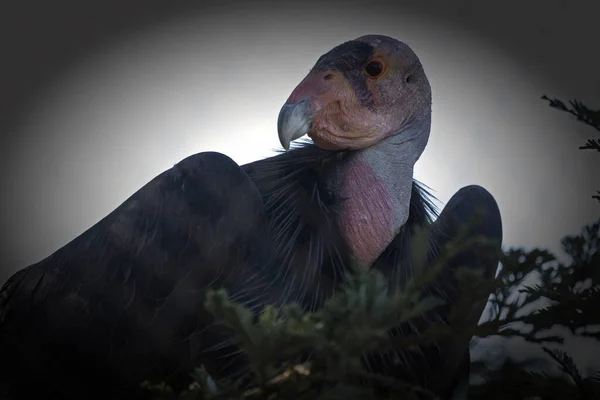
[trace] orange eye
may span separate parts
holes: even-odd
[[[382,62],[378,60],[374,60],[369,62],[366,66],[364,70],[367,75],[373,78],[375,78],[381,75],[384,69],[384,66]]]

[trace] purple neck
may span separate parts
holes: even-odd
[[[413,169],[428,140],[430,125],[430,117],[419,124],[413,124],[402,131],[385,139],[373,146],[356,152],[342,168],[339,183],[342,197],[346,199],[343,204],[340,217],[340,228],[356,260],[361,267],[368,268],[387,247],[408,219],[413,178]]]

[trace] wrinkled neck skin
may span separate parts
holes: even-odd
[[[391,242],[408,219],[412,189],[414,165],[427,144],[431,123],[430,114],[407,125],[404,129],[372,146],[354,153],[341,168],[338,182],[340,193],[343,199],[340,218],[340,228],[352,252],[353,258],[360,268],[369,268]]]

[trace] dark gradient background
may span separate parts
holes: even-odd
[[[430,143],[416,168],[417,177],[433,188],[442,205],[459,187],[477,182],[496,195],[504,220],[505,246],[542,246],[558,252],[562,235],[575,232],[600,214],[600,208],[590,197],[599,186],[600,156],[576,148],[595,132],[539,100],[542,94],[568,99],[578,98],[593,108],[600,107],[600,55],[598,50],[600,2],[531,0],[482,1],[310,2],[221,2],[205,5],[196,1],[92,1],[22,1],[3,8],[0,18],[1,69],[0,80],[0,192],[0,283],[17,270],[44,258],[101,219],[150,179],[192,153],[209,150],[220,151],[243,163],[270,155],[278,145],[275,122],[280,106],[320,55],[341,42],[369,33],[388,34],[406,42],[419,54],[434,89],[433,125]],[[579,345],[574,358],[587,365],[590,352]]]

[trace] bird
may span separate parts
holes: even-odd
[[[205,295],[210,289],[225,288],[231,299],[257,312],[267,305],[281,306],[295,301],[308,311],[319,310],[354,270],[379,270],[393,290],[400,290],[416,272],[408,244],[418,227],[428,227],[428,264],[435,261],[440,249],[461,231],[476,211],[482,216],[468,231],[470,235],[482,235],[502,245],[502,224],[498,204],[491,193],[476,183],[459,189],[439,213],[429,188],[414,178],[414,166],[427,145],[431,129],[432,89],[420,59],[409,45],[389,36],[369,34],[341,43],[322,55],[285,101],[276,123],[282,150],[276,155],[240,166],[225,154],[209,151],[193,154],[156,176],[96,224],[46,258],[14,273],[0,290],[0,395],[11,400],[57,395],[64,399],[142,398],[140,381],[164,381],[179,389],[188,384],[190,372],[201,363],[213,377],[234,376],[244,370],[240,351],[229,342],[231,333],[218,324],[204,306]],[[444,397],[469,380],[469,337],[450,342],[439,344],[434,352],[422,352],[422,359],[397,366],[385,362],[374,369],[408,374]],[[476,247],[458,254],[446,262],[438,290],[452,302],[462,292],[450,275],[461,265],[481,271],[485,279],[494,279],[499,255]],[[473,323],[482,315],[487,297],[473,305]]]

